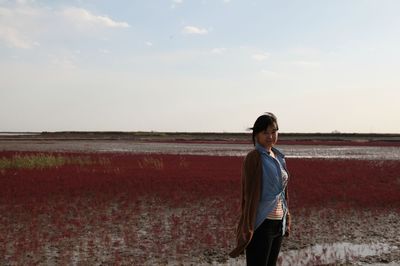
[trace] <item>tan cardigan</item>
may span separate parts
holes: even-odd
[[[256,216],[261,193],[262,165],[260,154],[256,149],[247,154],[242,166],[241,197],[241,212],[236,234],[236,248],[228,254],[231,257],[236,257],[243,253],[250,241],[253,235]],[[285,235],[289,235],[290,225],[290,216],[288,212],[286,221],[287,229]],[[285,197],[288,205],[288,192],[286,186],[285,193]]]

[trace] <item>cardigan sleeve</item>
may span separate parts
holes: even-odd
[[[235,257],[243,253],[244,250],[247,245],[252,237],[254,230],[254,224],[257,207],[260,194],[260,179],[261,169],[260,169],[258,153],[257,151],[253,151],[248,154],[245,159],[243,163],[242,169],[241,190],[241,213],[236,233],[236,248],[229,254],[231,257]]]

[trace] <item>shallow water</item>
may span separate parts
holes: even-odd
[[[63,140],[61,141],[0,141],[0,150],[27,151],[62,151],[85,152],[113,152],[136,153],[182,154],[203,155],[228,156],[244,156],[254,147],[250,144],[224,144],[202,143],[162,143],[123,141],[115,140],[116,141],[82,140],[72,141]],[[289,158],[319,158],[334,159],[338,158],[345,159],[389,160],[400,160],[400,147],[396,147],[386,146],[382,147],[370,146],[337,146],[315,145],[278,145],[277,147]]]
[[[41,134],[42,133],[29,132],[25,133],[21,132],[0,132],[0,136],[36,136]]]
[[[334,263],[338,261],[350,261],[357,260],[357,258],[362,257],[378,255],[385,253],[390,253],[393,249],[397,249],[398,247],[389,245],[384,243],[364,244],[354,244],[347,242],[341,242],[330,244],[316,245],[305,249],[288,251],[282,254],[282,265],[290,265],[299,264],[303,265],[310,264],[315,264],[316,261],[319,264],[325,264]]]
[[[338,242],[340,243],[326,244],[320,244],[298,250],[289,250],[280,254],[282,265],[311,265],[332,264],[340,262],[357,262],[360,258],[370,256],[380,255],[385,253],[389,253],[393,250],[398,249],[398,246],[393,246],[383,243],[361,244],[355,244],[347,242]],[[226,265],[245,265],[245,260],[243,256],[239,259],[229,259]]]

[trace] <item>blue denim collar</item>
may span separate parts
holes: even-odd
[[[256,143],[255,147],[261,154],[265,154],[270,155],[270,152],[265,149],[265,147],[264,147],[257,142]],[[272,147],[272,151],[279,156],[283,158],[286,156],[280,151],[276,148],[274,147]]]

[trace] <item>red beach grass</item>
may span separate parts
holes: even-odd
[[[85,158],[89,164],[80,164],[77,160],[54,167],[28,169],[15,167],[0,169],[0,264],[70,263],[74,262],[89,263],[141,264],[146,262],[151,264],[150,256],[154,262],[183,261],[193,256],[203,256],[214,252],[227,251],[232,247],[239,206],[240,190],[240,167],[243,159],[238,157],[144,154],[99,154],[51,153],[51,155],[69,158]],[[286,160],[291,173],[290,188],[290,208],[295,211],[310,208],[331,208],[343,211],[347,209],[381,209],[388,208],[400,210],[400,164],[396,161],[293,159]],[[17,154],[13,152],[0,152],[0,158],[11,160]],[[18,152],[19,156],[39,154],[30,152]]]

